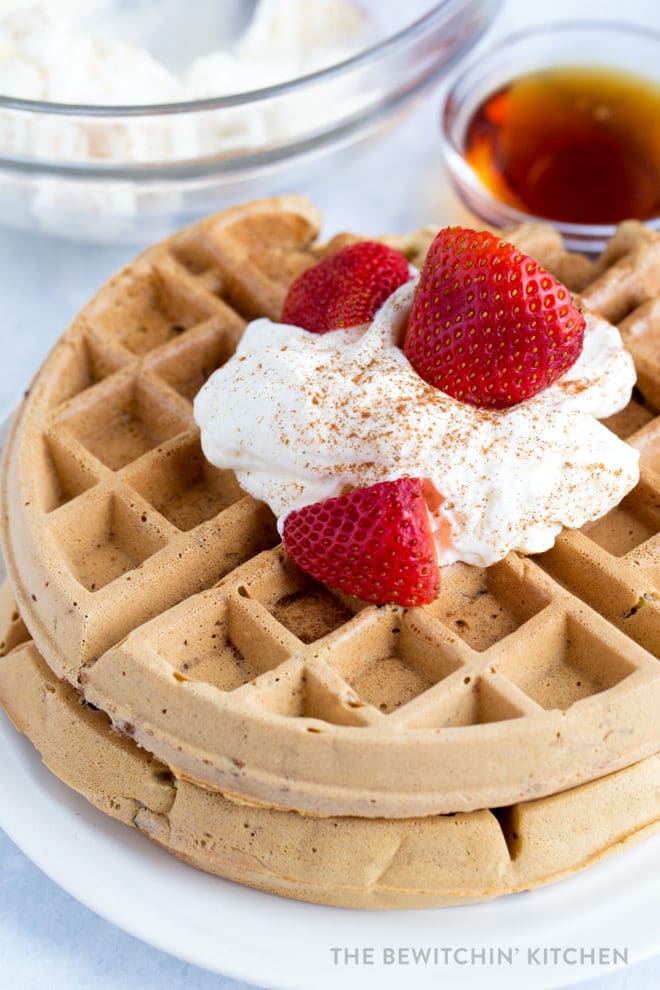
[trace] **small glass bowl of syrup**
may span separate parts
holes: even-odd
[[[456,78],[448,94],[443,113],[443,148],[453,183],[466,205],[486,222],[502,227],[534,219],[549,221],[562,232],[570,248],[599,252],[619,221],[634,217],[660,230],[660,35],[640,27],[618,23],[577,21],[550,25],[512,35],[478,57]]]

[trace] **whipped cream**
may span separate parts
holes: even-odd
[[[357,44],[364,40],[366,17],[348,0],[260,0],[248,28],[237,42],[220,47],[217,51],[196,58],[179,73],[175,73],[143,47],[89,28],[90,13],[107,14],[108,2],[67,3],[42,4],[12,11],[0,20],[0,94],[19,98],[64,103],[123,105],[181,102],[246,92],[289,80],[333,64],[352,54]]]
[[[420,379],[400,348],[417,282],[416,276],[390,296],[369,325],[319,335],[261,318],[249,324],[234,356],[211,377],[195,399],[195,418],[200,427],[205,457],[220,468],[233,468],[243,489],[270,505],[281,528],[288,512],[354,488],[407,476],[429,478],[444,501],[431,515],[440,566],[459,561],[485,567],[503,558],[511,549],[533,554],[550,548],[562,527],[578,528],[612,509],[639,480],[638,453],[597,421],[625,407],[635,381],[634,366],[617,329],[596,315],[587,312],[583,352],[577,362],[555,384],[525,402],[506,410],[481,409],[459,402]]]
[[[192,25],[175,40],[167,27],[180,13],[180,0],[161,1],[163,21],[153,18],[153,3],[116,3],[109,0],[66,0],[31,6],[11,0],[11,12],[0,20],[0,94],[25,99],[64,103],[115,105],[184,102],[256,90],[299,77],[344,60],[366,45],[373,33],[366,15],[350,0],[260,0],[243,35],[233,42],[228,36],[243,0],[204,6],[205,10],[191,12],[190,20],[204,39],[211,36],[218,49],[193,59],[185,57]],[[264,103],[191,113],[104,117],[26,113],[0,108],[0,153],[30,160],[104,164],[184,163],[209,157],[270,148],[295,141],[311,128],[328,126],[352,110],[359,114],[362,98],[343,77],[331,78],[313,88],[285,94]],[[17,216],[20,225],[35,220],[41,228],[60,234],[110,239],[134,229],[137,213],[177,212],[182,206],[176,185],[145,186],[122,179],[80,180],[33,174],[27,182],[21,173],[0,180],[0,195],[3,217]],[[122,27],[178,58],[177,71],[157,59],[146,47],[123,40]]]

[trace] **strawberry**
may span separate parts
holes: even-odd
[[[572,301],[568,290],[532,259],[493,234],[456,227],[441,230],[430,247],[414,300],[402,349],[421,378],[459,400],[478,406],[505,408],[520,403],[553,383],[576,361],[582,350],[585,320]]]
[[[337,589],[377,604],[394,603],[405,606],[425,604],[433,600],[439,591],[440,578],[436,552],[425,499],[426,484],[420,479],[408,478],[378,483],[292,511],[285,519],[283,537],[285,549],[300,567],[315,578]]]
[[[401,254],[381,243],[365,241],[349,245],[329,255],[317,264],[303,272],[291,285],[283,307],[282,322],[321,334],[334,330],[358,325],[371,320],[379,308],[393,292],[410,278],[408,262]]]

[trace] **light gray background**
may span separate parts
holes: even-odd
[[[138,942],[92,914],[49,881],[0,832],[0,989],[97,990],[203,990],[244,987],[173,959]],[[134,248],[82,246],[0,230],[0,417],[15,401],[63,328],[101,282],[137,252]],[[347,169],[309,190],[325,215],[327,233],[348,228],[365,234],[412,229],[428,222],[463,222],[470,218],[447,187],[437,139],[440,90],[425,101],[402,128]],[[655,0],[554,1],[508,0],[489,37],[524,24],[566,17],[608,16],[626,18],[660,31],[660,4]],[[660,958],[582,985],[588,990],[656,990],[660,985]],[[414,974],[408,971],[405,977],[414,984]]]

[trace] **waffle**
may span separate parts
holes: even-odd
[[[113,730],[107,716],[82,704],[78,692],[53,674],[23,630],[22,644],[0,660],[0,701],[16,725],[31,740],[52,772],[103,812],[135,828],[184,861],[214,874],[279,895],[339,906],[370,908],[417,908],[478,901],[554,881],[660,829],[660,754],[612,775],[555,796],[492,811],[409,819],[311,818],[292,811],[245,806],[175,778],[168,767]],[[6,624],[15,609],[4,588],[0,595],[0,637],[6,629],[16,638],[15,620]]]
[[[485,570],[459,564],[443,569],[443,590],[434,604],[421,608],[373,607],[333,592],[301,573],[278,545],[273,519],[266,507],[241,493],[232,474],[205,463],[192,417],[192,398],[209,374],[231,354],[247,319],[261,314],[277,319],[291,278],[350,236],[318,246],[319,216],[305,199],[286,197],[238,207],[185,230],[149,251],[105,286],[74,322],[46,362],[22,406],[9,443],[2,480],[4,550],[21,613],[49,667],[110,716],[115,726],[187,780],[246,801],[313,814],[406,818],[511,805],[564,790],[632,765],[660,750],[657,714],[660,692],[660,510],[660,358],[660,238],[637,224],[625,224],[597,263],[566,252],[557,234],[542,226],[519,227],[508,236],[562,278],[588,305],[617,321],[638,364],[640,391],[627,409],[608,424],[642,451],[642,480],[622,504],[582,533],[562,533],[553,550],[532,560],[516,554]],[[419,265],[432,234],[428,231],[390,241]]]

